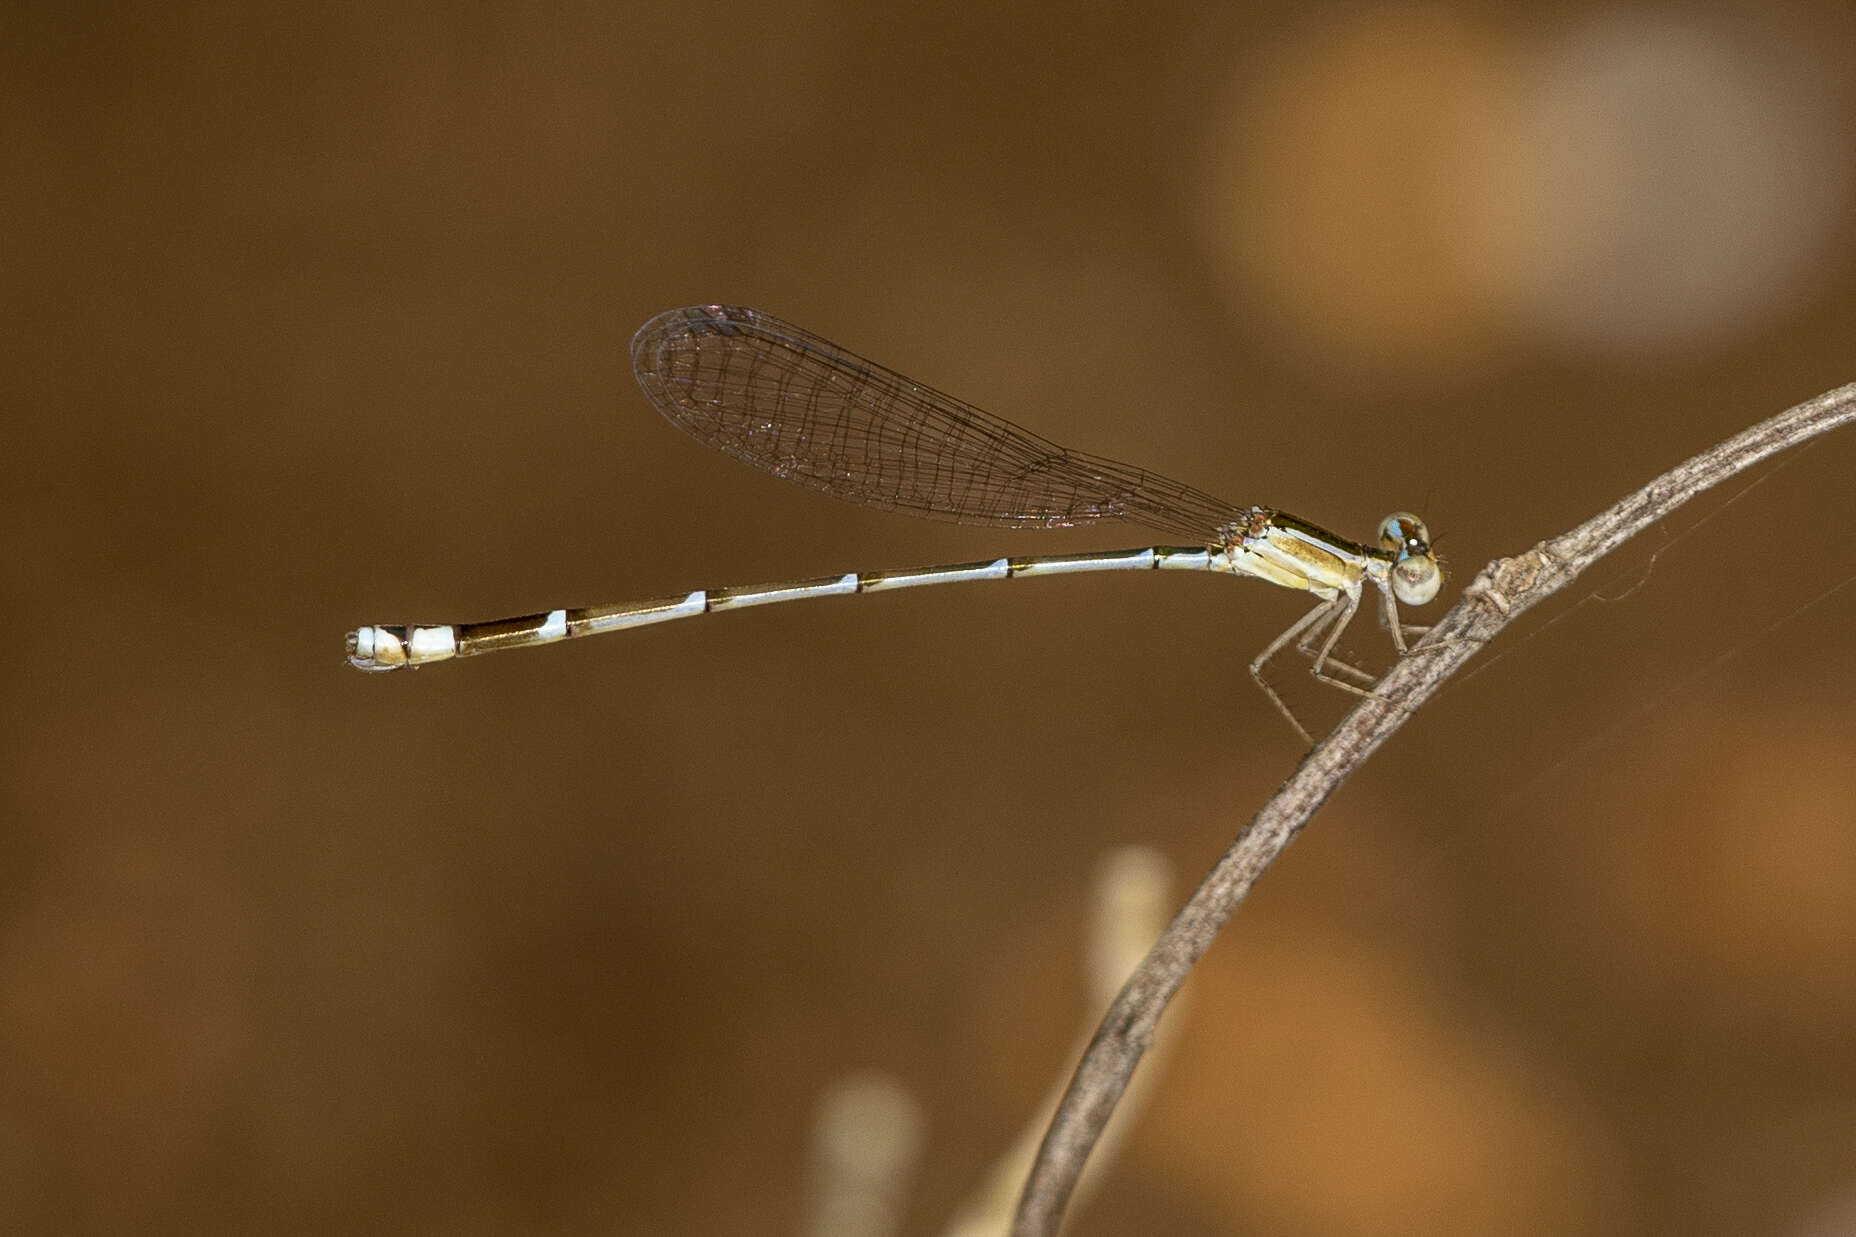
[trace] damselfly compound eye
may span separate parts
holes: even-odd
[[[1430,535],[1423,521],[1410,512],[1395,512],[1385,518],[1380,526],[1379,535],[1382,546],[1386,549],[1402,556],[1408,554],[1429,554]]]
[[[1443,573],[1435,559],[1428,552],[1423,555],[1402,558],[1390,569],[1393,593],[1401,603],[1414,606],[1426,604],[1435,598],[1443,583]]]

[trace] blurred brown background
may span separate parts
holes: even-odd
[[[916,1095],[925,1124],[903,1231],[935,1233],[1038,1102],[1088,1015],[1080,954],[1090,876],[1106,847],[1144,841],[1194,881],[1301,755],[1242,667],[1302,603],[1251,581],[1100,576],[788,606],[381,679],[344,668],[340,637],[357,623],[458,620],[829,572],[1139,543],[1140,531],[1006,536],[855,510],[755,474],[674,434],[634,389],[625,342],[650,313],[699,300],[755,304],[1054,437],[1365,537],[1389,509],[1421,509],[1457,574],[1567,528],[1697,449],[1856,375],[1850,6],[1838,0],[1772,6],[880,6],[822,0],[806,5],[583,5],[537,13],[78,7],[10,17],[0,84],[6,643],[0,846],[0,1210],[10,1231],[532,1234],[801,1232],[814,1104],[845,1073],[880,1068]],[[1856,555],[1847,542],[1856,445],[1832,440],[1697,505],[1524,625],[1406,729],[1285,856],[1200,967],[1152,1098],[1073,1233],[1856,1233]],[[1283,690],[1320,725],[1343,706],[1284,668]],[[1349,647],[1383,658],[1383,635],[1362,622]]]

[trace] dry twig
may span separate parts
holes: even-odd
[[[1695,456],[1580,526],[1515,557],[1496,560],[1485,567],[1413,654],[1402,659],[1361,703],[1315,748],[1227,850],[1174,919],[1107,1011],[1068,1086],[1027,1181],[1013,1228],[1014,1237],[1044,1237],[1054,1234],[1083,1166],[1153,1037],[1159,1018],[1194,964],[1261,874],[1334,791],[1473,655],[1515,617],[1561,589],[1606,554],[1695,496],[1784,449],[1856,419],[1856,383],[1822,394]]]

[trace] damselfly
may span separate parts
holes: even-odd
[[[1364,583],[1371,580],[1382,597],[1385,624],[1401,657],[1408,647],[1397,604],[1422,605],[1437,595],[1443,578],[1424,522],[1408,512],[1393,513],[1380,524],[1377,546],[1354,543],[1273,507],[1233,505],[1146,470],[1063,447],[754,309],[709,305],[668,311],[643,324],[630,345],[635,374],[646,396],[669,421],[708,446],[798,484],[866,506],[966,524],[1045,529],[1121,521],[1189,540],[1187,544],[1093,553],[1020,557],[884,572],[854,573],[766,585],[701,590],[647,601],[546,612],[480,623],[361,627],[346,638],[349,661],[365,671],[395,670],[481,653],[532,646],[746,606],[942,583],[1111,570],[1193,570],[1245,575],[1311,593],[1319,602],[1249,663],[1253,678],[1305,740],[1307,733],[1262,675],[1264,664],[1291,642],[1311,658],[1315,677],[1361,695],[1371,677],[1333,656],[1334,645],[1359,608]]]

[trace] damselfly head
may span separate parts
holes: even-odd
[[[1402,604],[1424,605],[1437,596],[1443,581],[1443,573],[1432,551],[1428,529],[1422,520],[1408,512],[1395,512],[1385,518],[1380,527],[1381,546],[1395,556],[1390,573],[1394,595]]]

